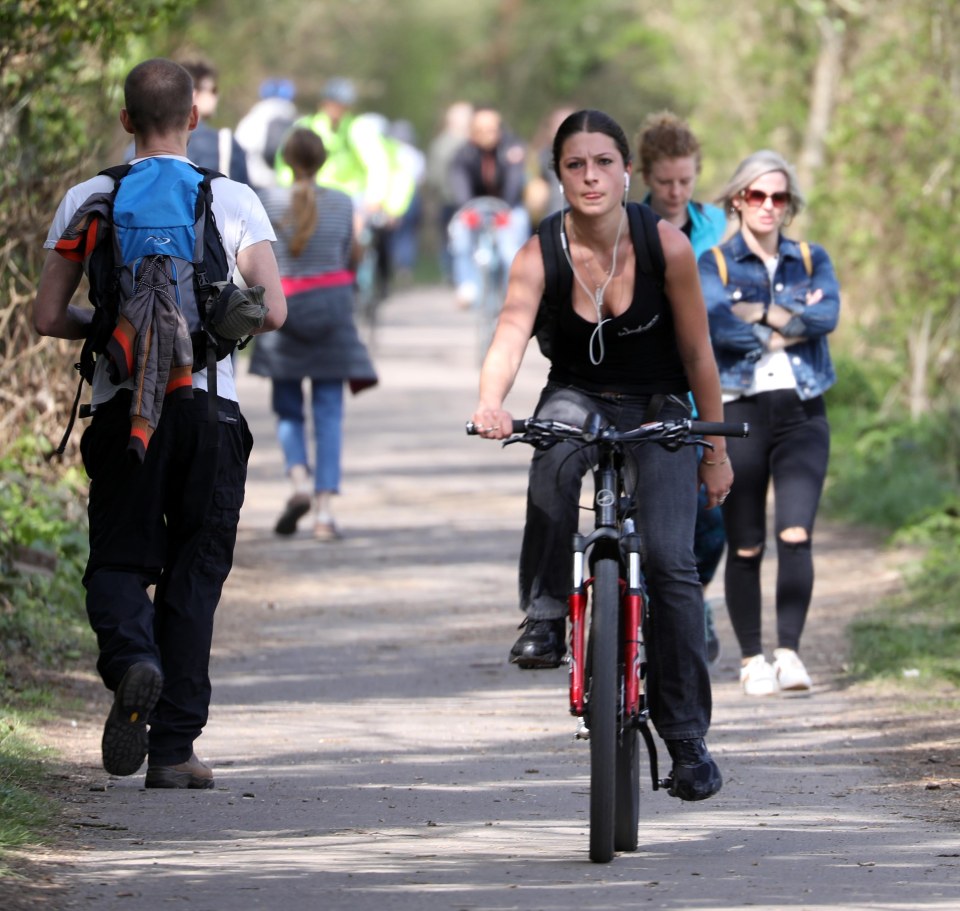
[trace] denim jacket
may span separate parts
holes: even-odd
[[[765,325],[748,323],[735,316],[730,307],[739,302],[777,304],[794,314],[781,333],[788,338],[802,337],[806,340],[785,348],[795,377],[798,396],[805,401],[824,393],[836,380],[826,336],[836,328],[839,314],[839,285],[829,256],[822,247],[811,244],[812,274],[808,275],[798,243],[781,236],[779,242],[779,258],[772,283],[764,264],[747,246],[740,232],[721,246],[729,273],[726,285],[721,281],[715,256],[709,249],[699,259],[700,280],[707,308],[711,338],[724,392],[744,393],[753,383],[755,364],[765,352],[773,330]],[[806,305],[806,293],[819,289],[823,296],[816,304]]]

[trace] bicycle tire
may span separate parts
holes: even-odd
[[[615,847],[615,834],[617,720],[619,696],[617,682],[618,671],[619,609],[619,561],[608,556],[595,560],[589,640],[591,673],[589,693],[590,769],[590,860],[596,863],[607,863],[613,858]]]
[[[615,792],[616,796],[614,846],[615,850],[629,852],[636,851],[638,844],[639,811],[640,799],[640,782],[639,741],[637,729],[632,726],[620,731],[616,746],[616,779]]]

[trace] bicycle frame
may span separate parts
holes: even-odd
[[[568,599],[570,626],[570,712],[579,718],[577,738],[590,740],[590,860],[600,863],[609,862],[617,851],[635,851],[638,845],[640,760],[637,734],[642,735],[649,757],[652,789],[673,792],[673,774],[660,781],[655,740],[649,724],[649,708],[643,686],[647,661],[642,631],[648,604],[642,570],[642,543],[630,513],[635,503],[625,490],[624,469],[631,445],[657,443],[673,450],[685,445],[711,445],[698,438],[711,435],[747,436],[749,425],[693,420],[652,421],[624,431],[604,426],[601,414],[589,414],[582,426],[533,418],[513,422],[512,434],[504,443],[520,442],[547,447],[564,440],[595,446],[594,491],[594,530],[586,535],[577,533],[572,536],[573,577]],[[478,428],[468,421],[467,433],[478,433]]]

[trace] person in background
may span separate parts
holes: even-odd
[[[311,130],[300,127],[290,132],[280,152],[294,177],[293,186],[264,188],[260,195],[277,235],[276,251],[283,287],[288,299],[288,319],[282,331],[256,340],[249,372],[271,378],[273,409],[277,417],[277,433],[293,490],[274,528],[277,535],[293,535],[300,519],[313,509],[313,537],[319,541],[332,541],[341,536],[332,514],[332,498],[340,491],[344,382],[355,392],[376,384],[377,376],[366,349],[358,336],[353,315],[353,271],[358,254],[354,239],[352,200],[341,191],[317,185],[316,177],[326,158],[322,139]],[[303,393],[303,380],[310,380],[314,444],[314,468],[310,472]]]
[[[740,680],[746,696],[809,690],[813,684],[798,651],[812,595],[814,576],[812,545],[814,523],[828,465],[830,434],[823,394],[837,381],[827,341],[839,318],[839,285],[829,256],[822,247],[790,240],[781,231],[805,204],[792,166],[775,151],[761,150],[743,159],[719,197],[724,207],[740,226],[730,240],[700,256],[699,269],[725,401],[725,420],[750,423],[750,437],[730,440],[728,449],[737,471],[737,482],[722,510],[729,550],[725,567],[725,597],[742,656]],[[772,482],[774,494],[774,525],[777,553],[776,609],[777,636],[772,665],[765,659],[761,632],[761,563],[764,554],[768,492]]]
[[[541,237],[551,236],[556,248],[564,250],[550,335],[550,371],[535,416],[580,425],[591,412],[624,430],[647,421],[653,396],[662,399],[658,414],[665,420],[690,416],[690,392],[704,420],[719,421],[722,416],[720,390],[694,256],[683,233],[662,219],[656,223],[658,250],[646,250],[652,261],[661,253],[666,268],[661,280],[643,271],[628,222],[631,156],[624,130],[604,112],[584,109],[569,116],[558,128],[553,145],[554,172],[568,206],[548,218],[515,258],[496,331],[481,370],[478,402],[472,419],[482,437],[500,440],[512,434],[512,416],[503,406],[522,363],[547,287]],[[684,800],[705,800],[720,790],[723,778],[704,741],[711,720],[712,694],[706,655],[702,606],[692,547],[698,480],[708,487],[711,507],[723,501],[733,481],[724,437],[708,437],[715,449],[699,462],[692,446],[672,453],[659,446],[636,446],[636,521],[645,545],[644,568],[654,618],[647,655],[651,717],[673,760],[671,794]],[[534,453],[530,469],[526,520],[520,557],[520,606],[525,614],[522,633],[511,649],[510,661],[525,669],[558,667],[562,660],[571,568],[570,540],[578,526],[580,489],[594,454],[590,448],[563,442]]]
[[[566,106],[554,109],[541,123],[528,151],[527,170],[527,182],[525,190],[525,203],[531,219],[532,226],[536,228],[542,218],[563,207],[564,201],[553,172],[552,151],[552,142],[559,125],[576,109]]]
[[[250,185],[256,188],[276,185],[275,160],[284,138],[298,116],[295,100],[295,85],[291,80],[282,78],[272,78],[262,81],[259,90],[259,99],[237,124],[234,137],[246,153],[246,161]]]
[[[726,229],[726,216],[720,208],[693,200],[702,162],[699,142],[686,123],[670,111],[662,111],[648,116],[642,124],[637,139],[641,178],[648,189],[643,201],[660,216],[684,232],[690,240],[696,257],[720,241]],[[725,543],[722,515],[719,510],[707,508],[706,492],[701,488],[694,543],[698,572],[704,592],[714,576],[723,554]],[[704,595],[708,661],[712,664],[719,658],[720,644],[715,625],[713,607]]]
[[[467,141],[473,109],[469,102],[457,101],[450,105],[445,112],[443,126],[431,141],[427,151],[426,171],[425,176],[426,185],[436,206],[439,252],[439,261],[441,273],[446,281],[452,283],[452,262],[449,250],[448,231],[450,220],[457,207],[455,203],[450,178],[450,165],[459,148]]]
[[[404,181],[404,186],[412,190],[405,208],[398,215],[390,238],[391,250],[390,259],[398,279],[408,284],[412,282],[414,269],[417,263],[419,250],[419,235],[422,217],[422,193],[426,164],[426,155],[416,146],[416,135],[412,124],[406,120],[398,120],[391,123],[387,132],[388,137],[395,145],[395,162],[398,172],[397,179]]]
[[[479,196],[501,198],[510,208],[509,222],[498,231],[497,238],[503,260],[509,264],[530,235],[530,220],[523,200],[526,175],[525,166],[526,150],[519,140],[504,129],[500,113],[492,107],[480,106],[473,111],[468,140],[459,149],[450,164],[450,179],[452,201],[457,209]],[[479,280],[473,259],[471,231],[465,224],[452,223],[450,233],[450,240],[453,274],[458,304],[465,308],[473,306],[479,294]]]
[[[195,164],[218,171],[233,180],[243,183],[249,183],[245,152],[232,132],[226,128],[214,129],[205,122],[215,118],[219,97],[217,69],[208,61],[197,58],[181,61],[181,65],[190,73],[194,83],[194,101],[198,109],[200,120],[188,143],[187,154]]]
[[[206,368],[192,373],[192,396],[167,400],[142,464],[129,456],[133,378],[118,386],[108,376],[108,358],[98,358],[93,379],[93,416],[81,439],[82,462],[90,478],[88,501],[90,552],[83,580],[88,615],[99,645],[98,671],[114,698],[102,741],[104,768],[113,775],[132,775],[147,757],[146,788],[213,788],[214,773],[193,751],[207,721],[211,696],[209,665],[215,610],[231,567],[252,439],[237,400],[232,359],[226,356],[217,364],[218,424],[210,424]],[[186,161],[188,137],[200,118],[189,73],[171,60],[156,58],[135,66],[126,77],[120,123],[134,138],[136,159],[171,157]],[[248,186],[219,176],[211,182],[213,213],[222,234],[229,275],[236,270],[248,286],[263,285],[268,311],[262,332],[283,324],[287,309],[271,244],[275,235],[261,203]],[[53,251],[77,209],[91,196],[114,191],[112,178],[101,174],[67,191],[44,243],[47,251],[34,308],[34,322],[39,334],[78,340],[88,335],[94,310],[71,305],[85,266]]]
[[[317,183],[344,192],[353,200],[356,210],[365,220],[383,215],[390,188],[391,162],[385,142],[382,119],[378,116],[358,116],[354,112],[358,96],[354,81],[343,77],[333,77],[324,84],[318,111],[298,119],[294,125],[313,130],[322,140],[326,153],[325,163],[316,175]],[[277,160],[278,185],[291,187],[296,177],[280,153]]]

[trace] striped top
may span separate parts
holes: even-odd
[[[298,258],[294,257],[287,244],[294,231],[293,225],[284,221],[290,206],[293,192],[291,187],[265,187],[258,192],[277,236],[274,249],[281,277],[307,277],[348,269],[353,233],[353,203],[347,195],[337,190],[317,186],[317,227]]]

